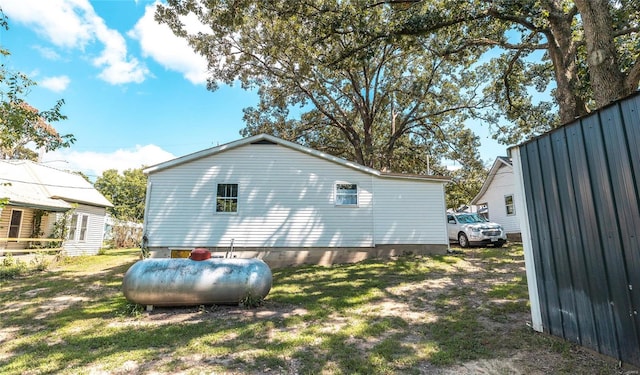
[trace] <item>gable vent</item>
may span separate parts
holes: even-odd
[[[275,145],[276,143],[269,140],[263,139],[264,140],[259,140],[251,143],[251,144],[268,145]]]

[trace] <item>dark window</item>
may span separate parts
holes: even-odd
[[[8,236],[10,238],[18,238],[20,233],[20,229],[22,218],[22,211],[18,210],[13,210],[11,215],[11,219],[10,224]]]

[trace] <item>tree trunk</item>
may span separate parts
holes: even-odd
[[[577,52],[577,47],[572,37],[572,30],[573,14],[566,14],[555,2],[549,1],[544,3],[544,6],[549,13],[548,19],[550,32],[545,33],[548,41],[548,52],[553,64],[556,83],[555,97],[559,108],[559,113],[560,121],[564,124],[588,113],[586,105],[584,101],[578,94],[578,69],[576,56]]]
[[[615,100],[625,96],[624,81],[624,76],[619,67],[617,51],[613,39],[613,33],[612,18],[609,12],[609,2],[605,0],[574,0],[582,21],[587,51],[587,61],[594,98],[598,107],[604,106]]]

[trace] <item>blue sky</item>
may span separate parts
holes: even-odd
[[[176,38],[167,27],[159,25],[153,20],[155,2],[147,0],[1,0],[0,5],[9,19],[9,31],[0,31],[0,44],[12,54],[2,62],[10,69],[23,72],[38,83],[25,99],[40,110],[51,108],[59,98],[66,100],[62,112],[69,118],[53,125],[62,134],[72,133],[78,141],[70,148],[46,154],[42,160],[60,168],[82,171],[94,179],[109,167],[121,170],[150,165],[240,138],[239,131],[243,128],[242,109],[257,104],[257,94],[243,90],[238,86],[223,86],[214,93],[206,89],[206,61],[192,51],[183,40]],[[506,153],[506,148],[495,143],[480,129],[475,129],[482,138],[481,157],[486,162],[492,162],[495,157]],[[195,30],[202,26],[185,19],[188,26]]]

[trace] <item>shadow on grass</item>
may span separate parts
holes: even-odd
[[[124,316],[128,303],[121,294],[120,285],[122,275],[133,262],[106,268],[98,274],[81,275],[63,270],[41,278],[22,280],[18,291],[42,289],[41,295],[32,297],[32,306],[3,317],[0,328],[19,327],[20,334],[9,342],[2,342],[0,366],[7,373],[70,373],[93,370],[120,371],[127,361],[134,363],[138,372],[173,372],[203,369],[222,372],[235,371],[261,373],[268,371],[284,373],[420,373],[433,366],[444,366],[480,358],[498,358],[513,347],[530,347],[536,339],[531,333],[512,332],[496,323],[489,327],[481,322],[497,314],[504,320],[517,313],[519,320],[526,312],[526,304],[507,311],[492,310],[488,296],[478,292],[475,285],[468,285],[455,278],[464,274],[455,266],[462,258],[444,256],[431,258],[411,257],[386,262],[374,261],[328,267],[309,266],[274,270],[272,290],[264,307],[241,314],[225,314],[225,308],[206,307],[197,322],[175,322],[168,324],[153,324],[148,315],[136,318]],[[44,319],[35,319],[39,312],[37,304],[67,289],[85,298],[49,315]],[[290,311],[301,309],[301,314],[258,314],[272,308]],[[511,293],[508,284],[495,291],[502,297]],[[401,308],[409,317],[390,310],[388,302]],[[172,310],[174,314],[192,314],[195,308]],[[514,282],[515,293],[521,293],[521,279]],[[429,288],[414,287],[428,282]]]

